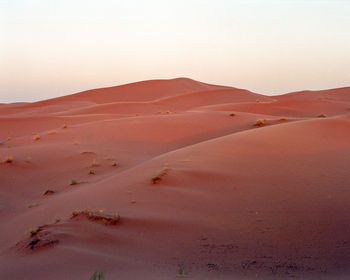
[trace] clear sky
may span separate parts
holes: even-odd
[[[350,86],[350,1],[302,0],[288,1],[278,0],[242,1],[224,0],[36,0],[0,0],[0,102],[21,101],[31,101],[64,95],[88,89],[115,85],[142,80],[163,78],[188,77],[205,82],[235,86],[266,94],[275,94],[304,89],[321,89],[346,86]]]

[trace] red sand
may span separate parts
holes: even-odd
[[[210,85],[183,78],[171,80],[154,80],[109,88],[92,90],[72,95],[34,103],[0,104],[0,216],[2,227],[0,234],[0,279],[88,279],[96,271],[104,271],[104,279],[175,279],[182,276],[191,279],[346,279],[350,274],[350,88],[302,92],[270,97],[234,88]],[[70,219],[72,211],[86,209],[105,215],[120,214],[120,221],[115,225],[107,225],[91,219]],[[254,126],[256,119],[266,119],[262,127]],[[56,193],[42,196],[48,188]],[[32,237],[28,232],[42,226]],[[152,177],[158,175],[160,179],[152,183]],[[34,135],[39,135],[40,139],[34,141]],[[91,168],[95,174],[88,174]]]

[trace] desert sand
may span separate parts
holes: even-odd
[[[0,104],[0,279],[72,279],[77,280],[90,279],[94,272],[102,272],[105,280],[116,279],[232,279],[349,279],[350,268],[350,88],[298,92],[275,96],[266,96],[237,88],[207,84],[185,78],[168,80],[155,80],[86,91],[58,98],[31,103]]]

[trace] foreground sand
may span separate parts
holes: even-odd
[[[0,233],[0,279],[88,279],[96,271],[103,271],[105,279],[176,279],[183,276],[192,279],[347,279],[350,271],[350,88],[312,92],[308,91],[270,97],[235,88],[210,85],[183,78],[171,80],[157,80],[89,91],[41,102],[0,105],[0,218],[2,227]],[[94,213],[95,218],[81,214],[71,219],[72,212],[85,209]],[[116,217],[118,212],[121,219],[112,225],[99,216]],[[254,126],[256,119],[266,119],[262,127]],[[55,192],[43,196],[47,189]]]

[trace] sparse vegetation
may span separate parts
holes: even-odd
[[[278,120],[281,121],[286,121],[286,118],[284,117],[282,117]]]
[[[90,280],[102,280],[104,279],[104,275],[103,272],[99,271],[95,271],[90,278]]]
[[[40,226],[35,229],[30,229],[29,232],[30,237],[32,237],[36,236],[41,230],[42,232],[43,226]]]
[[[151,180],[153,184],[157,184],[160,180],[161,181],[164,176],[168,173],[169,169],[168,167],[164,167],[160,172],[152,177]]]
[[[229,117],[230,116],[236,116],[236,114],[234,113],[230,113]]]
[[[94,175],[95,174],[95,170],[91,169],[89,170],[89,174]]]
[[[41,139],[40,135],[34,135],[33,137],[33,141],[34,139],[36,141]]]
[[[73,219],[79,217],[83,217],[93,221],[102,222],[107,225],[114,225],[118,223],[120,219],[120,217],[119,213],[117,213],[114,215],[106,214],[102,212],[98,211],[93,211],[86,209],[84,210],[77,210],[72,212],[70,218]]]
[[[71,180],[70,185],[77,185],[78,184],[77,180],[73,180],[75,179]]]
[[[254,126],[260,127],[264,125],[266,120],[264,119],[260,119],[256,120],[256,122],[254,124]]]
[[[113,161],[111,165],[113,166],[117,166],[118,165],[116,161]]]
[[[50,189],[48,189],[44,191],[43,196],[50,195],[54,194],[56,192]]]
[[[328,115],[321,113],[323,114],[318,115],[319,118],[326,118],[327,116]]]

